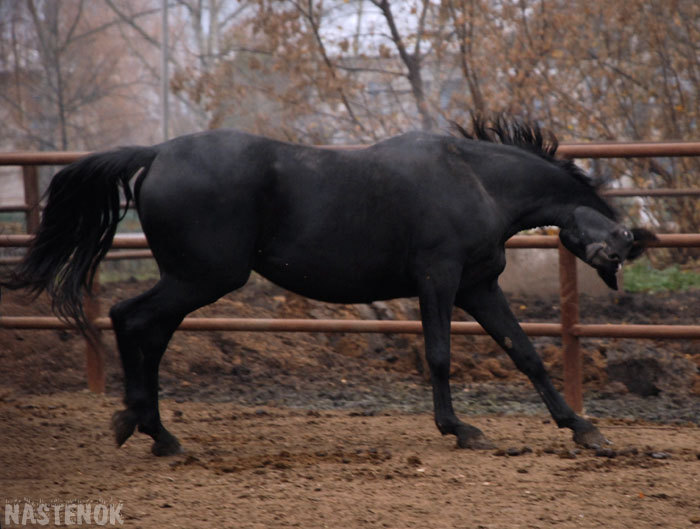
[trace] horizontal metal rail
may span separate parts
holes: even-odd
[[[376,320],[296,319],[234,318],[208,318],[186,317],[181,324],[178,330],[187,331],[236,331],[259,332],[303,332],[392,333],[419,334],[423,332],[421,321]],[[17,317],[0,317],[0,328],[27,329],[74,329],[73,324],[52,316],[19,316]],[[561,332],[561,324],[549,323],[527,323],[523,325],[535,336],[558,336]],[[473,322],[452,322],[452,333],[472,335],[486,333],[481,326]],[[113,329],[109,318],[102,317],[94,320],[95,327],[102,330]]]
[[[700,142],[671,141],[667,142],[622,142],[560,143],[557,152],[561,156],[573,158],[619,158],[700,156]],[[36,152],[27,151],[0,153],[0,166],[62,165],[70,163],[91,153],[87,151],[64,151]],[[318,147],[340,150],[357,150],[367,147],[363,145],[321,145]]]
[[[603,190],[599,193],[604,196],[613,198],[624,197],[633,197],[638,196],[672,198],[695,197],[700,197],[700,188],[656,188],[652,189],[636,188],[617,188]],[[5,213],[26,212],[34,208],[26,204],[11,204],[0,206],[0,213]],[[130,208],[135,207],[132,201]],[[123,208],[127,204],[122,204]],[[42,205],[39,209],[43,209]]]
[[[419,320],[340,320],[299,318],[295,319],[261,318],[204,318],[188,317],[183,320],[178,330],[185,331],[283,332],[328,332],[396,334],[423,334],[423,326]],[[700,338],[700,325],[643,325],[621,324],[580,324],[573,325],[572,332],[574,336],[593,338],[648,338],[689,339]],[[73,324],[52,316],[1,316],[0,321],[0,328],[11,329],[59,330],[75,329]],[[562,326],[558,323],[546,323],[524,322],[520,325],[528,336],[561,336]],[[478,335],[486,335],[486,331],[478,323],[463,321],[452,321],[451,334]],[[96,318],[93,323],[97,329],[104,330],[112,329],[112,323],[109,318]]]
[[[111,251],[107,253],[104,259],[108,261],[139,259],[150,259],[154,257],[150,250],[119,250],[117,251]],[[22,256],[13,256],[11,257],[0,257],[0,265],[12,265],[20,263],[22,260]]]
[[[582,337],[601,337],[620,338],[653,339],[663,338],[668,339],[696,339],[700,338],[700,325],[673,325],[651,324],[577,324],[572,327],[572,332],[575,336]]]
[[[656,188],[652,189],[636,188],[617,188],[613,189],[606,189],[601,191],[600,194],[607,197],[629,197],[640,196],[653,197],[676,198],[700,196],[700,188]]]
[[[580,143],[561,143],[557,150],[557,155],[573,158],[627,158],[650,157],[669,157],[700,156],[700,142],[668,141],[670,142],[602,142]]]
[[[554,249],[558,247],[559,237],[555,235],[515,235],[506,242],[506,248],[547,248]],[[700,234],[657,234],[658,240],[650,243],[651,247],[700,247]],[[136,233],[116,235],[112,245],[112,249],[143,249],[148,248],[147,239],[141,234]],[[0,235],[0,247],[28,247],[33,239],[33,235],[20,234],[16,235]],[[146,253],[138,257],[148,257]]]
[[[179,329],[192,331],[205,330],[215,327],[219,330],[244,331],[297,332],[336,332],[359,333],[389,333],[422,334],[423,328],[420,321],[412,320],[358,320],[314,319],[283,319],[205,318],[186,318]],[[452,322],[451,333],[470,335],[485,334],[483,328],[475,322]],[[530,331],[540,336],[551,336],[558,324],[539,323],[541,324],[529,324]]]
[[[30,166],[53,165],[64,165],[69,164],[91,153],[90,151],[49,151],[43,152],[21,151],[11,152],[0,153],[0,166]]]
[[[423,334],[422,322],[415,320],[359,320],[325,319],[277,319],[255,318],[210,318],[186,317],[178,328],[181,331],[225,331],[248,332],[355,333],[404,334]],[[581,337],[650,338],[658,338],[660,333],[669,339],[700,339],[700,325],[649,325],[627,324],[577,324],[572,329],[573,335]],[[65,330],[75,329],[73,324],[52,316],[0,316],[0,328],[12,329]],[[562,332],[562,325],[557,323],[522,322],[521,326],[527,335],[558,337]],[[487,335],[486,331],[477,323],[453,321],[451,325],[451,334],[462,335]],[[99,330],[112,330],[112,324],[109,318],[101,317],[92,321]]]

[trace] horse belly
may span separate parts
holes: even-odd
[[[415,294],[410,281],[397,269],[389,269],[379,266],[358,265],[353,263],[354,259],[344,260],[340,257],[329,260],[327,255],[311,253],[301,258],[296,252],[292,255],[276,255],[258,256],[253,269],[267,279],[288,290],[303,296],[322,301],[337,303],[368,303],[373,301],[415,296]]]

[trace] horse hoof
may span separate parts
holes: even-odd
[[[605,438],[598,429],[591,425],[592,428],[581,431],[575,431],[573,435],[573,439],[575,443],[586,448],[593,449],[599,449],[613,443]]]
[[[463,425],[458,427],[456,434],[457,438],[457,447],[462,449],[485,450],[495,449],[496,447],[479,429],[469,425]]]
[[[127,409],[126,410],[118,411],[113,414],[111,421],[111,427],[114,432],[116,443],[118,447],[122,446],[127,439],[133,434],[137,424],[136,415],[131,411]]]
[[[151,449],[152,454],[158,457],[162,457],[175,455],[183,453],[184,450],[175,436],[166,431],[167,432],[161,433],[161,438],[152,444]]]

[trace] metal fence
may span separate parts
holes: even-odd
[[[556,235],[516,235],[506,243],[508,248],[557,248],[559,253],[559,270],[561,323],[522,323],[523,330],[530,336],[560,336],[563,344],[564,392],[567,402],[577,411],[582,410],[582,357],[579,346],[580,337],[595,337],[679,339],[700,339],[700,325],[583,324],[579,322],[576,258],[561,245]],[[199,331],[310,332],[409,333],[423,333],[420,321],[350,320],[213,318],[188,318],[182,322],[180,330]],[[67,164],[89,153],[81,152],[16,152],[0,154],[0,166],[22,166],[24,180],[25,204],[0,207],[0,212],[22,212],[26,215],[27,235],[0,235],[0,247],[27,247],[40,222],[40,203],[37,166]],[[557,153],[563,156],[581,158],[680,156],[700,156],[700,142],[615,143],[561,144]],[[104,349],[100,338],[87,340],[87,368],[88,385],[91,390],[101,392],[105,388]],[[107,259],[123,259],[149,257],[148,245],[143,235],[116,235],[112,248],[119,251],[109,253]],[[14,316],[0,316],[0,328],[23,329],[70,329],[71,325],[54,317]],[[700,196],[700,189],[616,189],[603,193],[612,196],[659,196],[663,197]],[[700,234],[659,234],[655,247],[700,247]],[[98,330],[111,329],[110,319],[100,316],[99,299],[87,298],[86,312]],[[485,334],[484,330],[475,322],[452,322],[453,334]],[[355,149],[361,146],[340,146],[327,148]],[[15,259],[4,259],[6,265]]]

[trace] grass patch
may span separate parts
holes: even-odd
[[[624,271],[624,290],[630,292],[681,291],[696,288],[700,288],[700,272],[689,270],[683,270],[677,265],[673,265],[664,269],[659,270],[654,268],[648,260],[643,258],[631,264],[625,266]]]

